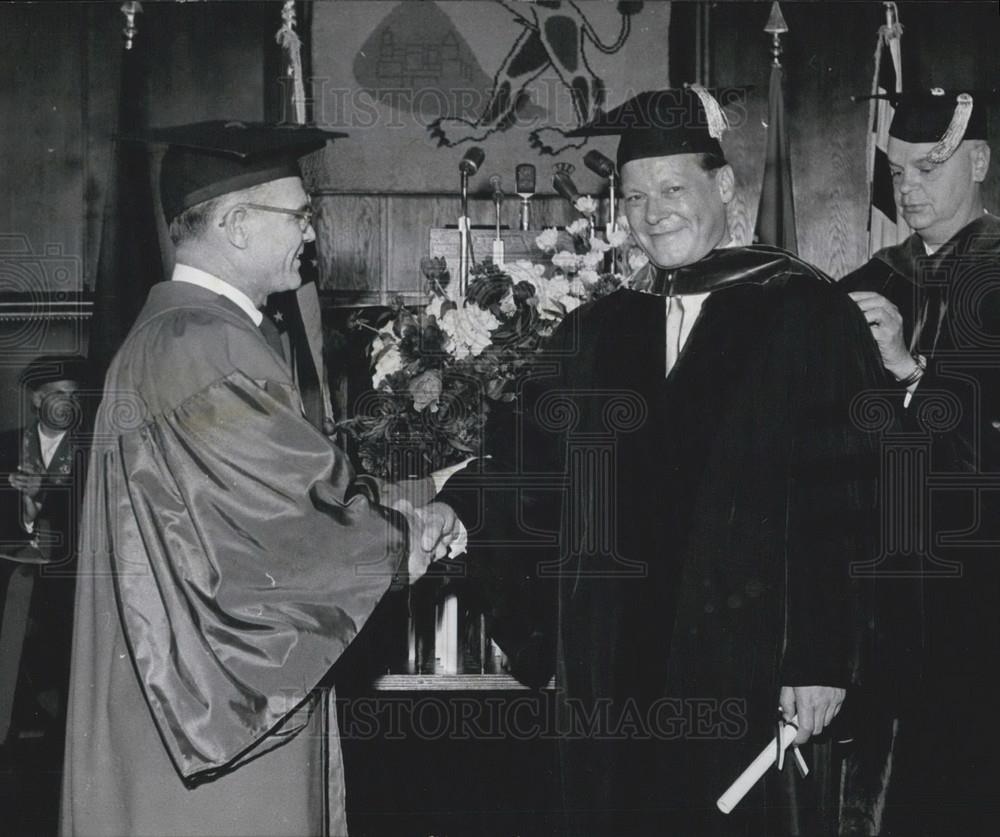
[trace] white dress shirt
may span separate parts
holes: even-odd
[[[191,266],[178,263],[174,268],[171,280],[185,282],[196,285],[229,299],[248,315],[255,325],[259,327],[263,319],[263,315],[257,308],[246,294],[228,283],[211,274]]]
[[[36,427],[37,431],[41,455],[44,466],[48,468],[57,449],[65,436],[67,431],[63,431],[58,433],[53,436],[43,432],[40,424]]]

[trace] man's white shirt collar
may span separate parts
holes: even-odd
[[[222,296],[233,302],[250,317],[255,326],[259,326],[263,319],[263,315],[257,308],[246,294],[228,283],[211,274],[188,265],[177,263],[174,268],[171,280],[186,282],[198,286]]]
[[[54,436],[43,432],[40,423],[36,428],[42,460],[45,467],[49,468],[55,453],[62,441],[68,431],[57,432]]]

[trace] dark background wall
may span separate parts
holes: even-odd
[[[280,25],[281,3],[146,3],[137,18],[138,35],[123,77],[121,3],[0,3],[0,193],[0,429],[20,424],[26,412],[15,380],[23,365],[37,354],[87,351],[90,319],[77,316],[49,317],[45,302],[91,295],[96,283],[106,203],[116,170],[113,141],[122,108],[149,125],[167,125],[226,116],[251,120],[277,110],[279,49],[273,38]],[[128,277],[144,287],[160,277]]]

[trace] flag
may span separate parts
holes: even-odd
[[[136,39],[134,43],[121,47],[115,124],[108,133],[113,149],[102,224],[94,290],[94,305],[88,356],[95,371],[103,374],[134,322],[152,285],[164,278],[150,154],[143,143],[118,141],[110,136],[139,136],[149,127],[148,88],[151,67],[149,41]]]
[[[318,276],[311,263],[315,261],[315,245],[309,245],[303,253],[302,265],[303,281],[292,299],[272,300],[272,304],[283,308],[287,316],[286,326],[292,350],[292,366],[308,420],[328,436],[334,432],[334,417],[329,380],[324,360],[321,303],[318,291]],[[301,124],[307,121],[307,99],[305,89],[305,67],[308,63],[308,55],[303,56],[303,43],[295,29],[297,22],[295,2],[286,0],[281,13],[282,24],[276,35],[276,42],[282,47],[283,78],[286,83],[281,88],[280,121]]]
[[[906,223],[897,213],[887,154],[888,133],[894,111],[894,103],[885,96],[902,91],[901,44],[902,29],[895,2],[885,2],[886,23],[879,28],[875,56],[875,66],[870,103],[867,173],[870,190],[870,203],[868,223],[868,251],[869,257],[884,247],[900,243],[908,237],[911,231]]]
[[[785,120],[783,94],[783,67],[778,63],[773,63],[771,70],[769,89],[768,121],[765,166],[754,236],[755,242],[782,247],[797,254],[797,242],[789,145]]]

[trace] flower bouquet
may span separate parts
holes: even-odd
[[[428,281],[430,302],[422,311],[410,310],[398,303],[381,322],[373,324],[357,320],[352,325],[376,332],[370,349],[373,366],[373,390],[358,399],[354,417],[340,424],[356,442],[363,470],[391,480],[425,476],[483,453],[484,430],[489,412],[496,404],[515,401],[518,380],[528,373],[537,351],[568,313],[588,301],[606,296],[626,284],[623,273],[614,269],[631,238],[626,228],[611,232],[607,240],[594,235],[591,219],[597,203],[584,196],[576,206],[585,215],[566,228],[566,236],[553,228],[544,230],[535,241],[540,250],[552,254],[550,266],[520,260],[500,267],[486,260],[472,268],[467,290],[463,298],[454,299],[444,259],[424,259],[421,267]],[[626,260],[632,270],[639,266],[643,257],[634,250]]]

